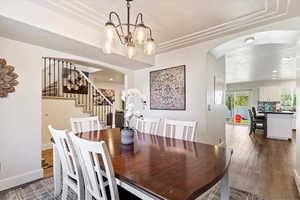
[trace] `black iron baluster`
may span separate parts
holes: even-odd
[[[57,96],[60,97],[60,69],[61,65],[60,64],[60,59],[58,62],[58,76],[57,89]]]
[[[53,69],[53,75],[54,73],[53,82],[53,96],[56,96],[57,95],[55,89],[56,89],[56,85],[55,81],[56,77],[55,78],[55,73],[56,69],[55,71],[56,64],[54,63],[56,63],[56,59],[52,60],[54,61],[53,64],[54,64]]]
[[[64,98],[66,94],[65,95],[64,88],[65,82],[64,78],[65,72],[65,63],[66,62],[62,61],[62,94]]]
[[[48,85],[48,89],[47,90],[49,91],[48,96],[51,96],[51,59],[49,59],[48,66],[48,79],[49,77],[48,82],[49,80]]]
[[[46,96],[46,65],[47,61],[45,57],[44,59],[44,82],[43,80],[44,84],[44,88],[43,86],[44,90],[42,94],[44,96]]]

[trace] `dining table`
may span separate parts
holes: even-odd
[[[88,132],[77,134],[77,136],[90,141],[105,141],[107,145],[111,158],[115,174],[117,184],[142,199],[149,200],[193,200],[208,194],[214,187],[220,187],[220,200],[229,200],[230,191],[229,190],[229,175],[228,173],[232,155],[232,150],[225,147],[197,142],[171,138],[155,135],[147,134],[135,131],[133,144],[127,145],[121,144],[121,132],[119,128],[114,128]],[[62,189],[62,171],[61,162],[54,142],[53,144],[54,178],[55,197],[59,195]]]

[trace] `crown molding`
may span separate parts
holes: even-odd
[[[182,37],[176,39],[161,43],[158,46],[158,53],[161,53],[180,48],[188,46],[207,40],[215,38],[225,33],[245,28],[247,27],[274,19],[287,15],[290,3],[290,0],[265,0],[265,8],[262,10],[236,18],[227,22],[211,27],[201,31],[186,35]]]
[[[224,34],[235,31],[247,28],[247,27],[269,21],[278,18],[282,17],[288,14],[289,4],[290,6],[290,0],[264,0],[264,8],[251,13],[248,13],[242,16],[240,16],[229,21],[210,27],[206,29],[202,30],[168,41],[160,43],[158,45],[157,53],[161,53],[188,46],[201,42],[212,39],[216,38]],[[30,1],[52,10],[56,12],[58,11],[64,15],[74,18],[84,24],[94,27],[98,28],[103,26],[107,20],[107,15],[99,13],[92,8],[88,6],[81,0],[64,1],[50,0],[41,1],[39,0],[30,0]],[[103,11],[106,11],[105,7],[103,7]]]

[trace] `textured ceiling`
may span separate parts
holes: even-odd
[[[263,45],[249,45],[230,52],[226,54],[226,82],[229,83],[244,82],[264,80],[272,80],[272,78],[281,79],[281,80],[288,79],[296,79],[296,44],[265,44]]]

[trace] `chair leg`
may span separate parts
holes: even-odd
[[[68,185],[65,183],[63,183],[62,194],[62,200],[67,200],[68,192]]]
[[[77,188],[77,193],[78,191],[77,196],[78,198],[76,199],[81,200],[85,200],[85,194],[86,196],[84,188],[82,185],[79,185]]]
[[[93,199],[91,194],[86,190],[85,193],[85,198],[86,196],[85,200],[92,200]]]

